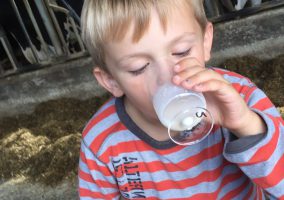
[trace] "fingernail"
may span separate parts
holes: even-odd
[[[174,66],[174,71],[179,71],[180,67],[180,65],[178,64]]]
[[[180,82],[180,77],[177,75],[176,74],[173,78],[173,82],[178,83]]]

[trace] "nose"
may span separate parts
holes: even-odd
[[[156,81],[157,85],[162,85],[167,82],[171,82],[172,78],[174,74],[174,67],[176,63],[174,60],[167,58],[162,58],[164,59],[159,59],[156,63],[156,68],[155,66],[156,71],[156,75],[157,75]]]

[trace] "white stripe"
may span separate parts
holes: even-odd
[[[192,196],[193,195],[197,194],[196,191],[198,191],[198,193],[207,193],[209,194],[214,192],[218,190],[223,179],[226,175],[234,173],[235,171],[230,168],[225,168],[222,175],[216,180],[213,182],[204,182],[194,186],[188,187],[182,190],[178,189],[171,189],[163,191],[159,191],[151,189],[149,190],[145,190],[146,195],[148,198],[150,194],[156,196],[160,198],[158,199],[180,198],[188,198]],[[239,184],[239,180],[236,181],[231,183],[234,185],[237,183],[238,186]],[[221,192],[223,189],[224,188],[221,188]]]
[[[268,176],[272,171],[279,160],[283,155],[284,153],[284,147],[282,143],[279,141],[283,141],[284,139],[284,135],[282,134],[280,134],[277,147],[269,159],[260,163],[252,165],[244,166],[241,167],[241,168],[249,177],[253,179],[256,178]],[[284,174],[284,170],[283,168],[283,172]],[[284,129],[283,130],[284,132]]]
[[[116,113],[115,113],[103,119],[98,123],[92,127],[86,135],[85,134],[84,140],[88,146],[90,146],[94,139],[101,133],[107,129],[112,126],[116,123],[119,122],[119,119]]]
[[[203,161],[203,162],[196,166],[190,169],[182,171],[182,174],[180,171],[170,172],[163,170],[162,170],[155,172],[150,173],[148,172],[144,172],[140,173],[142,178],[143,178],[143,181],[150,181],[159,182],[168,180],[177,181],[181,181],[193,178],[198,176],[203,173],[207,171],[209,172],[214,170],[218,168],[222,165],[222,156],[219,156],[212,159]]]
[[[277,196],[278,198],[284,195],[284,179],[281,181],[275,186],[267,189],[268,192],[272,194],[277,194]]]
[[[262,117],[266,124],[268,129],[268,131],[264,139],[262,140],[257,144],[251,148],[247,150],[240,153],[229,154],[224,152],[224,156],[231,162],[235,163],[239,163],[248,162],[260,147],[264,146],[270,142],[272,137],[273,136],[275,131],[275,127],[272,120],[266,115],[261,112],[257,113]],[[229,133],[224,133],[227,134]]]
[[[233,182],[229,182],[229,183],[222,187],[221,192],[219,194],[217,199],[221,199],[222,198],[226,195],[240,186],[248,179],[246,176],[243,176]]]
[[[97,184],[88,182],[80,178],[79,179],[79,186],[80,188],[89,190],[93,192],[98,192],[104,195],[107,195],[108,194],[117,192],[119,190],[116,188],[103,188],[98,186]]]

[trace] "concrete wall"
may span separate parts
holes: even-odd
[[[104,91],[97,84],[92,75],[92,64],[91,59],[87,57],[83,57],[66,63],[23,74],[12,76],[4,79],[0,79],[0,117],[32,112],[34,107],[39,103],[45,101],[65,97],[83,99],[89,98],[94,96],[101,95]],[[223,23],[215,24],[214,47],[212,51],[212,59],[209,64],[218,65],[226,59],[238,56],[251,55],[255,56],[261,59],[269,59],[284,53],[284,7],[268,11],[252,16]]]
[[[21,113],[28,113],[32,112],[34,107],[39,103],[53,99],[56,99],[64,97],[71,98],[86,99],[95,96],[99,96],[104,92],[98,85],[92,75],[92,68],[91,59],[88,57],[84,57],[79,59],[62,64],[45,68],[35,71],[9,77],[4,79],[0,79],[0,117],[13,115]]]
[[[212,58],[209,64],[217,65],[221,63],[225,60],[229,58],[252,55],[262,60],[270,59],[275,57],[284,53],[284,7],[275,9],[259,13],[255,15],[249,17],[218,24],[214,24],[214,41],[212,53]]]

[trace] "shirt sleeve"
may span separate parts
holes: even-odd
[[[267,132],[250,138],[231,140],[231,134],[228,130],[224,130],[224,134],[226,139],[225,143],[224,154],[225,158],[229,161],[237,164],[248,177],[272,196],[278,199],[284,199],[284,124],[280,114],[272,103],[268,98],[261,90],[254,86],[247,90],[244,97],[249,107],[261,117],[267,126]],[[243,143],[244,147],[240,147],[240,143]]]
[[[116,180],[111,172],[111,171],[107,165],[99,160],[95,154],[90,150],[86,144],[82,140],[81,147],[79,165],[78,173],[79,185],[79,196],[82,200],[86,199],[90,200],[91,199],[102,200],[107,199],[111,199],[116,200],[120,198],[120,194],[117,185]]]

